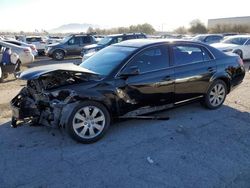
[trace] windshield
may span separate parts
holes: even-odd
[[[202,35],[199,35],[195,37],[191,40],[196,41],[203,41],[204,40],[206,36]]]
[[[73,36],[67,36],[63,38],[64,39],[59,42],[61,43],[65,43]]]
[[[94,72],[98,73],[99,75],[106,76],[112,72],[117,66],[135,50],[137,49],[135,48],[131,47],[111,46],[110,46],[108,47],[103,49],[98,52],[94,55],[89,58],[80,64],[81,67],[85,68]]]
[[[102,39],[96,44],[101,45],[105,45],[109,43],[113,38],[111,37],[106,37]]]
[[[235,38],[236,37],[232,38],[228,38],[222,41],[222,43],[231,44],[242,45],[250,38],[244,37],[239,37]]]

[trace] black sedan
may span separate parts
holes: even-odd
[[[83,143],[89,143],[97,141],[104,135],[113,119],[119,117],[134,117],[160,110],[172,107],[175,105],[192,100],[199,99],[204,106],[210,109],[216,109],[222,105],[227,95],[233,88],[241,83],[245,74],[243,63],[239,56],[230,56],[225,54],[214,48],[202,43],[176,40],[153,40],[142,39],[127,41],[107,47],[85,61],[79,66],[72,64],[64,64],[39,67],[27,70],[20,75],[20,78],[27,80],[27,85],[11,102],[13,114],[12,121],[12,126],[17,127],[19,122],[26,121],[35,124],[40,124],[53,127],[64,127],[73,139]]]

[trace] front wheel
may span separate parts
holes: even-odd
[[[220,107],[223,103],[225,100],[227,93],[227,87],[224,81],[220,80],[216,80],[209,88],[206,95],[204,97],[204,102],[203,100],[205,107],[206,107],[210,109],[216,109]]]
[[[95,142],[102,138],[107,130],[110,124],[110,115],[106,108],[101,104],[93,101],[84,101],[75,108],[72,112],[68,120],[67,125],[67,130],[70,136],[75,140],[85,144]]]
[[[60,61],[64,59],[65,54],[64,51],[60,50],[56,50],[53,54],[53,58],[56,60]]]

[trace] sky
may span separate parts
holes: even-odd
[[[150,0],[77,0],[0,0],[1,26],[0,31],[31,31],[44,29],[47,30],[53,29],[65,24],[74,23],[88,23],[107,27],[130,26],[128,25],[147,23],[151,24],[156,30],[163,31],[170,31],[180,26],[188,26],[190,22],[195,19],[199,19],[206,25],[208,19],[229,17],[250,16],[249,8],[250,4],[250,0],[238,0],[233,2],[226,0]]]

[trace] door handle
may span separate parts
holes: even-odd
[[[208,70],[208,72],[215,72],[215,69],[212,67],[210,67],[206,70]]]

